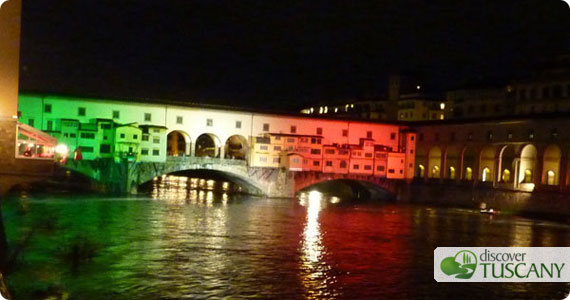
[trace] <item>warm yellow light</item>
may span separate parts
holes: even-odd
[[[440,103],[440,109],[443,110],[445,109],[445,103],[441,102],[443,103]]]
[[[416,90],[418,90],[422,89],[421,88],[420,84],[419,86],[418,84],[416,88],[418,89]]]
[[[310,111],[311,114],[314,113],[314,108],[312,107],[311,106]]]
[[[440,116],[440,120],[444,120],[444,116],[442,113]]]
[[[338,112],[338,108],[335,107],[334,112],[337,113]]]
[[[350,107],[353,108],[354,108],[354,104],[351,104]]]
[[[324,110],[323,107],[320,107],[319,110],[319,114],[322,114]]]
[[[328,108],[326,105],[324,108],[324,112],[325,114],[328,113]]]

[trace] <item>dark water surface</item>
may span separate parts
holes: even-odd
[[[474,283],[438,284],[433,279],[433,250],[439,246],[570,246],[570,225],[501,215],[492,217],[469,210],[393,204],[349,204],[337,198],[324,197],[318,193],[303,194],[297,199],[268,199],[224,194],[232,189],[222,184],[187,180],[177,186],[157,184],[149,197],[111,198],[81,195],[38,197],[11,197],[3,205],[9,243],[20,252],[12,265],[7,281],[16,299],[43,299],[50,295],[61,295],[70,299],[506,299],[563,299],[570,290],[570,284],[478,284]]]

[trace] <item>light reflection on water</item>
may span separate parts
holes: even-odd
[[[433,248],[442,246],[569,246],[570,225],[500,215],[493,218],[471,210],[388,204],[348,204],[336,197],[314,192],[300,194],[298,199],[270,199],[252,198],[234,193],[235,188],[229,183],[174,176],[159,178],[153,181],[148,198],[50,197],[41,200],[29,195],[24,199],[11,199],[4,204],[4,215],[9,241],[13,244],[20,243],[29,232],[33,233],[8,279],[19,299],[42,299],[41,295],[63,291],[69,293],[71,299],[182,299],[227,298],[282,299],[425,299],[429,298],[480,299],[512,299],[541,298],[562,299],[570,290],[569,284],[468,284],[442,285],[433,281]],[[96,244],[96,256],[73,270],[58,254],[59,249],[78,236]]]
[[[301,274],[302,280],[308,299],[333,298],[338,296],[336,292],[331,287],[331,283],[335,280],[334,276],[328,274],[329,267],[323,259],[324,249],[322,241],[319,219],[319,214],[321,210],[324,199],[323,194],[317,191],[312,191],[307,194],[303,193],[299,196],[300,204],[306,207],[307,213],[302,243],[301,268]]]

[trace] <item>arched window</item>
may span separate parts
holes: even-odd
[[[472,169],[470,167],[466,167],[465,172],[464,179],[466,180],[470,180],[468,181],[472,180]]]

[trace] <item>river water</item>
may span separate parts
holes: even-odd
[[[385,203],[355,203],[314,192],[301,194],[297,199],[266,199],[233,194],[235,188],[229,183],[174,177],[153,183],[148,197],[115,198],[87,195],[13,195],[2,204],[8,241],[18,254],[12,259],[7,280],[14,299],[44,299],[50,295],[71,299],[563,299],[570,291],[570,284],[436,283],[433,279],[433,250],[439,246],[570,246],[570,225],[503,215],[489,216],[470,210]]]

